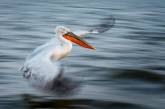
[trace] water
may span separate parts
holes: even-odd
[[[40,108],[71,109],[164,109],[165,105],[165,73],[165,23],[165,1],[161,0],[151,0],[145,1],[141,0],[110,0],[82,0],[84,1],[76,0],[13,0],[1,0],[0,3],[0,109],[35,109]],[[31,53],[33,49],[47,41],[54,36],[53,30],[56,25],[63,25],[68,26],[74,30],[79,29],[84,29],[91,25],[97,24],[100,20],[109,15],[113,15],[116,19],[116,24],[110,31],[97,35],[88,35],[85,39],[98,49],[94,51],[87,50],[75,45],[72,53],[68,57],[63,60],[65,67],[66,74],[78,81],[81,82],[80,90],[72,94],[61,96],[41,92],[30,87],[22,77],[22,73],[18,70],[24,62],[25,57]]]

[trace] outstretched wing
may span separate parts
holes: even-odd
[[[99,24],[91,26],[89,29],[81,31],[79,31],[73,32],[80,37],[82,37],[86,35],[87,34],[95,34],[102,33],[107,31],[113,27],[115,23],[115,18],[113,16],[109,16],[107,17],[101,20],[103,21]]]

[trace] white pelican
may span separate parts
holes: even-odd
[[[71,31],[69,28],[62,26],[57,26],[55,29],[56,37],[51,40],[45,44],[40,46],[34,50],[30,56],[28,56],[24,65],[22,68],[22,70],[24,73],[24,77],[32,83],[32,85],[39,87],[45,88],[48,87],[48,83],[52,81],[57,77],[59,77],[61,70],[59,63],[59,61],[70,53],[72,49],[72,43],[75,43],[83,47],[90,49],[96,49],[90,45],[79,37],[73,33]],[[79,35],[82,36],[82,35],[83,34]]]
[[[51,40],[35,49],[30,56],[27,57],[25,62],[22,68],[20,69],[24,72],[24,76],[33,86],[44,89],[55,87],[55,86],[52,85],[57,85],[59,81],[62,76],[62,71],[59,63],[61,59],[68,55],[71,52],[72,48],[72,43],[74,43],[82,47],[90,49],[95,49],[94,47],[90,45],[81,38],[83,36],[90,33],[98,33],[103,32],[107,30],[111,27],[112,27],[112,23],[108,28],[107,24],[100,24],[102,25],[98,26],[95,28],[88,31],[80,31],[79,33],[75,34],[68,28],[63,26],[57,26],[55,29],[56,37],[52,39]],[[106,27],[101,27],[101,26],[105,26]]]

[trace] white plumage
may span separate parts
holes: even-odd
[[[34,86],[40,88],[44,89],[46,88],[51,89],[52,87],[57,89],[60,88],[53,85],[55,85],[59,86],[59,84],[65,86],[62,81],[66,80],[62,76],[62,68],[59,62],[61,59],[68,55],[72,49],[72,42],[77,44],[83,47],[90,49],[94,49],[93,47],[86,42],[79,37],[81,37],[87,34],[92,33],[99,33],[107,31],[108,29],[112,27],[112,23],[108,28],[108,23],[104,23],[106,24],[101,24],[101,25],[89,30],[85,31],[78,31],[75,36],[75,34],[73,34],[69,28],[62,26],[57,26],[55,30],[56,35],[55,38],[51,39],[51,40],[35,49],[26,59],[26,60],[22,68],[21,69],[23,72],[24,77]],[[69,84],[67,80],[66,85],[67,84]]]
[[[63,26],[59,26],[55,28],[56,37],[52,39],[51,40],[35,49],[26,59],[25,63],[21,69],[24,73],[24,77],[28,80],[30,84],[36,87],[43,89],[48,88],[55,87],[53,82],[60,78],[59,76],[62,76],[62,67],[59,62],[61,59],[68,55],[68,54],[72,49],[72,42],[62,36],[64,35],[71,32],[71,30],[70,29]],[[84,35],[88,33],[90,33],[86,31],[79,33],[78,35],[82,36],[82,34]],[[87,44],[86,41],[85,44]],[[81,41],[80,38],[79,40]]]
[[[59,60],[66,56],[71,50],[72,48],[72,43],[68,40],[62,37],[62,35],[71,31],[67,28],[62,26],[58,26],[55,31],[56,33],[56,37],[52,39],[43,45],[40,46],[33,51],[27,58],[23,67],[22,66],[22,71],[24,71],[24,77],[34,86],[38,87],[43,88],[47,87],[48,83],[54,80],[59,74],[61,69],[60,65]]]

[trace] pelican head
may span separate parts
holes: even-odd
[[[81,38],[79,37],[75,34],[68,28],[64,26],[57,26],[55,29],[55,33],[56,33],[60,41],[64,43],[64,42],[68,41],[67,42],[69,41],[70,44],[71,42],[76,44],[82,47],[90,49],[96,49],[93,47]]]
[[[56,26],[55,31],[56,34],[60,34],[63,35],[69,32],[70,32],[72,31],[68,28],[64,26]]]

